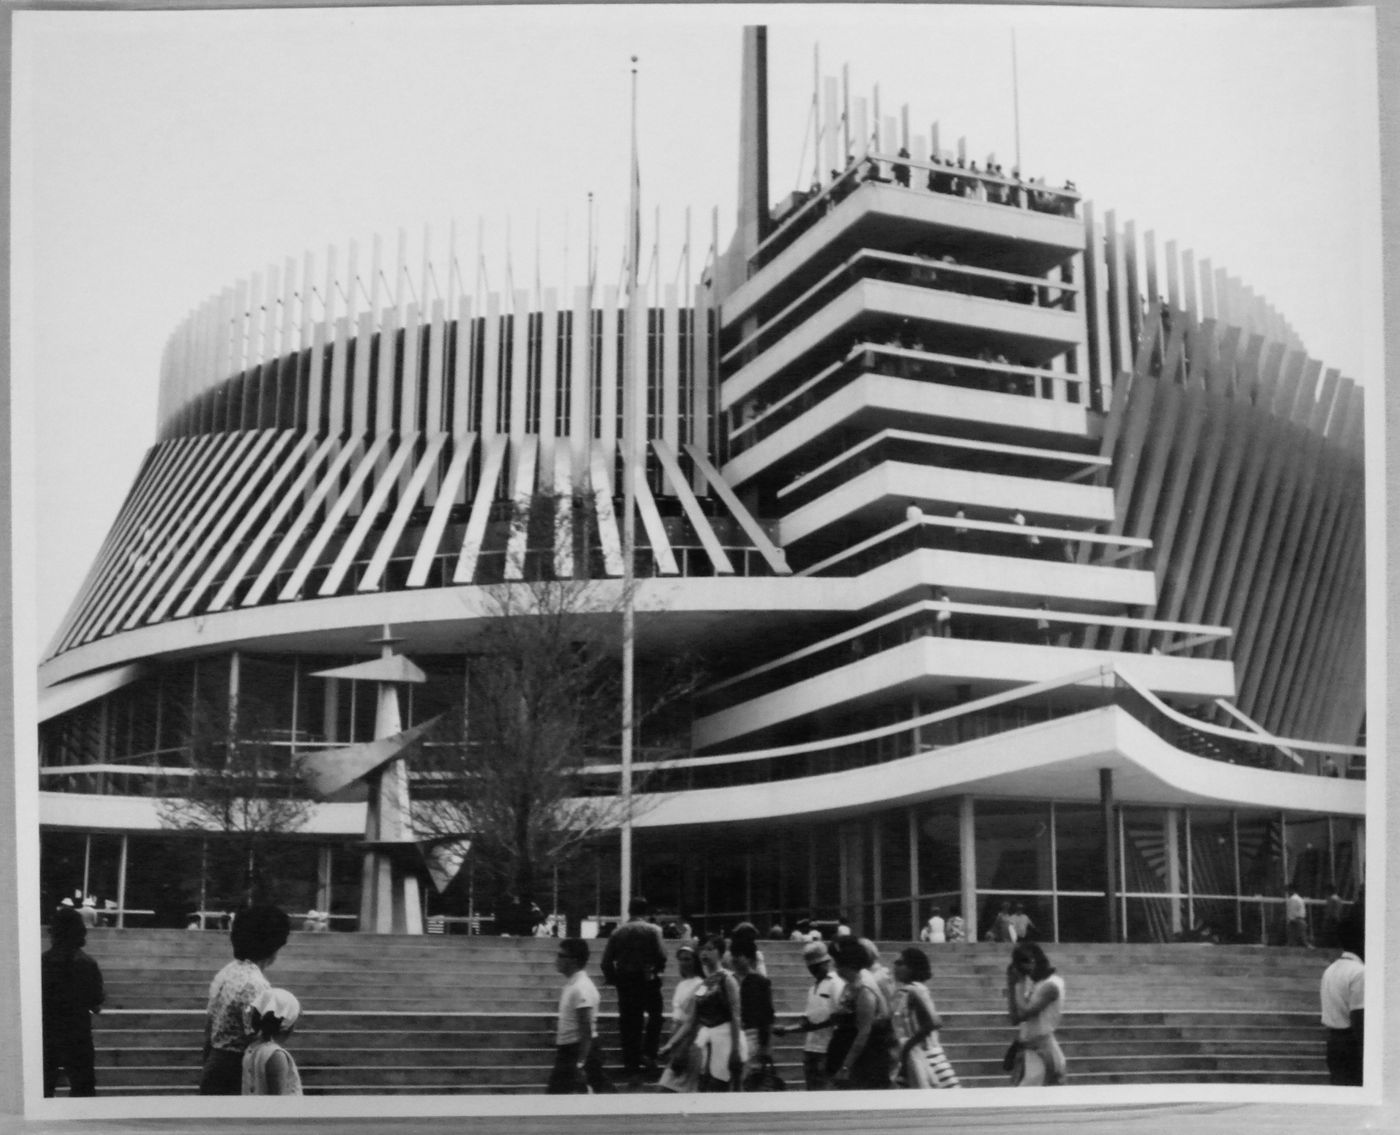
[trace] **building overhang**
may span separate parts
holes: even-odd
[[[684,792],[647,799],[635,823],[641,829],[838,819],[880,808],[906,806],[937,798],[962,795],[1086,803],[1099,801],[1099,770],[1113,771],[1115,800],[1124,805],[1171,807],[1183,806],[1360,817],[1365,815],[1366,782],[1249,768],[1192,755],[1174,748],[1121,708],[1111,706],[876,765],[799,779]]]

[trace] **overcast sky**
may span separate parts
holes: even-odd
[[[1284,312],[1314,356],[1379,390],[1381,312],[1374,44],[1367,10],[1252,12],[852,6],[348,9],[180,12],[17,12],[14,16],[14,381],[17,478],[34,477],[33,608],[19,604],[43,646],[64,614],[154,435],[158,368],[164,343],[181,318],[213,293],[287,257],[359,240],[364,265],[372,235],[409,230],[414,264],[425,224],[440,266],[453,222],[463,271],[475,273],[478,226],[490,286],[513,282],[532,287],[538,260],[545,287],[583,282],[590,190],[595,196],[601,280],[617,280],[627,191],[630,55],[639,55],[639,129],[646,247],[660,208],[660,279],[677,279],[690,209],[696,271],[710,244],[711,210],[718,205],[721,247],[733,231],[741,25],[769,24],[772,198],[810,180],[814,46],[827,75],[849,63],[853,94],[869,95],[878,80],[882,114],[908,104],[916,133],[937,119],[945,148],[965,135],[971,155],[1013,163],[1012,28],[1018,46],[1022,172],[1059,184],[1071,177],[1088,197],[1240,277]]]

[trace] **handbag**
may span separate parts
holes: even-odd
[[[1012,1073],[1015,1068],[1020,1048],[1020,1039],[1011,1042],[1004,1055],[1002,1063],[1003,1072]]]
[[[764,1057],[758,1066],[745,1077],[743,1083],[743,1091],[748,1092],[778,1092],[786,1090],[786,1084],[776,1070],[771,1057]]]

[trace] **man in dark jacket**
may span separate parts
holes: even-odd
[[[73,907],[60,907],[49,924],[51,947],[41,957],[43,1047],[43,1095],[53,1097],[60,1069],[66,1072],[70,1095],[76,1097],[95,1097],[95,1061],[91,1016],[99,1011],[104,999],[103,981],[98,964],[81,949],[86,939],[86,928],[82,916]]]
[[[655,1071],[662,1019],[661,975],[667,963],[660,928],[646,920],[648,905],[645,899],[637,897],[629,904],[627,921],[617,928],[607,940],[601,966],[605,980],[617,989],[620,1039],[625,1075],[634,1076]]]

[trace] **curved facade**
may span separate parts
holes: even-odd
[[[1098,214],[1077,193],[984,172],[886,120],[867,131],[859,99],[851,164],[773,208],[764,185],[760,33],[748,36],[737,234],[697,280],[646,308],[612,292],[464,294],[451,267],[421,266],[421,287],[389,296],[377,246],[368,273],[350,256],[283,266],[212,299],[175,332],[162,363],[159,435],[42,667],[44,886],[112,892],[131,912],[191,907],[190,883],[156,894],[180,837],[159,831],[153,799],[179,778],[180,742],[172,706],[203,691],[258,692],[281,713],[288,752],[368,739],[373,710],[318,672],[363,655],[386,623],[431,678],[408,708],[408,724],[427,719],[460,691],[485,585],[622,577],[623,383],[635,380],[645,475],[637,480],[638,651],[693,650],[713,678],[693,699],[689,754],[650,770],[653,799],[638,821],[638,881],[654,900],[703,922],[844,912],[872,935],[910,937],[931,903],[973,911],[1014,897],[1058,937],[1163,938],[1201,921],[1246,938],[1268,935],[1273,908],[1243,897],[1358,883],[1364,806],[1364,486],[1359,388],[1309,357],[1285,322],[1227,275]],[[355,910],[362,806],[322,805],[289,850],[307,907]],[[595,913],[615,901],[599,868]]]

